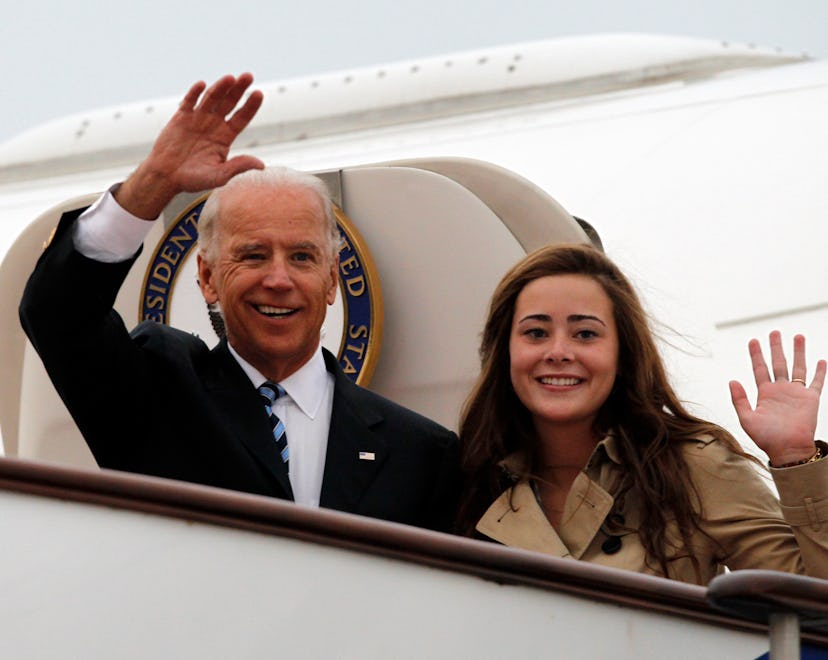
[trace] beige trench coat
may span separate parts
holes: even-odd
[[[702,534],[697,530],[692,540],[693,552],[701,564],[701,574],[698,578],[688,557],[677,556],[669,561],[667,577],[691,583],[706,584],[726,567],[730,569],[772,569],[828,579],[828,458],[801,466],[769,470],[779,492],[778,500],[754,464],[728,450],[723,444],[712,439],[684,443],[684,454],[699,495]],[[587,466],[576,479],[567,498],[559,531],[551,527],[528,482],[520,482],[500,495],[475,526],[479,533],[506,545],[664,577],[660,568],[647,560],[636,531],[620,530],[608,524],[607,515],[622,516],[624,528],[637,529],[640,509],[635,492],[628,492],[617,505],[613,496],[624,473],[614,438],[610,435],[597,446]],[[509,456],[504,462],[505,469],[519,465],[519,456]],[[677,539],[676,529],[668,527],[668,538]]]

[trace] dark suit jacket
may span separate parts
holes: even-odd
[[[21,321],[50,376],[101,467],[142,473],[288,499],[293,499],[286,469],[279,457],[261,398],[222,340],[212,351],[196,336],[153,322],[142,323],[130,334],[113,308],[115,297],[134,260],[109,265],[86,258],[74,250],[70,229],[81,210],[65,215],[27,285],[20,308]],[[326,366],[336,380],[320,506],[441,530],[450,529],[459,485],[456,436],[437,424],[349,381],[331,354],[325,351]],[[374,461],[359,460],[359,452],[373,452]]]

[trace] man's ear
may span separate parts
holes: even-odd
[[[339,259],[337,255],[332,261],[330,269],[330,286],[327,292],[326,300],[328,305],[332,305],[334,303],[336,295],[336,290],[338,286],[338,281]]]
[[[198,277],[198,283],[204,298],[208,304],[215,304],[218,300],[218,295],[213,283],[213,278],[214,272],[212,266],[203,256],[200,251],[197,255]]]

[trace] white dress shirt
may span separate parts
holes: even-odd
[[[309,361],[298,370],[278,383],[286,390],[286,395],[278,398],[271,409],[285,425],[289,452],[289,475],[296,502],[317,507],[319,505],[333,402],[334,376],[327,371],[320,346]],[[228,344],[230,351],[256,388],[262,385],[267,379],[254,367],[248,363]]]
[[[311,359],[297,371],[279,383],[287,392],[274,403],[273,411],[284,424],[290,453],[289,475],[296,503],[319,507],[333,401],[334,377],[326,368],[320,345]],[[108,191],[79,217],[73,237],[75,248],[86,257],[108,263],[124,261],[134,255],[152,228],[153,223],[133,216],[119,205],[112,195],[114,188]],[[231,353],[249,378],[255,389],[267,380],[257,369],[248,363],[228,344]]]

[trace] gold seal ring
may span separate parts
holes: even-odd
[[[791,381],[789,382],[795,383],[797,382],[803,384],[801,385],[806,386],[806,381],[802,379],[797,378],[795,379],[791,379]]]

